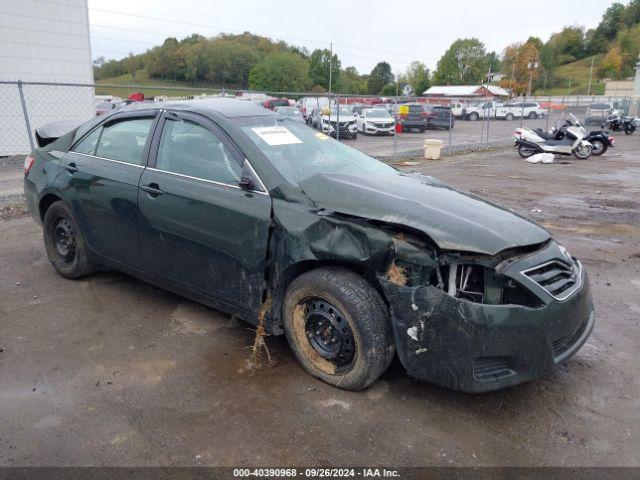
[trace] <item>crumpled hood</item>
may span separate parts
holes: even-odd
[[[459,192],[444,184],[426,177],[397,174],[358,177],[338,174],[318,174],[300,183],[301,190],[319,207],[334,212],[411,227],[426,234],[443,250],[465,251],[492,255],[509,248],[542,243],[550,238],[550,234],[543,228],[507,209],[469,194]]]

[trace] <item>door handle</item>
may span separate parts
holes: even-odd
[[[63,167],[72,174],[77,172],[78,170],[78,169],[75,163],[72,162],[68,164],[63,164]]]
[[[152,197],[157,197],[155,196],[163,195],[164,193],[161,189],[160,191],[158,184],[154,183],[150,183],[152,184],[140,186],[140,188],[147,193]]]

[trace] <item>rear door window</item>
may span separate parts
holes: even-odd
[[[190,120],[182,119],[167,119],[164,126],[156,160],[156,169],[229,185],[238,185],[241,174],[241,167],[232,154],[217,135],[203,126]]]
[[[96,153],[97,156],[136,165],[142,165],[145,160],[143,157],[144,149],[151,126],[154,120],[153,118],[136,118],[134,119],[126,119],[103,127],[101,135],[98,142]]]
[[[72,150],[75,152],[88,155],[95,155],[96,148],[97,144],[102,128],[100,126],[88,135],[83,138]]]

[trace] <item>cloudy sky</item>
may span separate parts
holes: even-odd
[[[426,1],[325,0],[314,2],[295,0],[270,1],[251,0],[89,0],[93,57],[121,58],[130,52],[139,53],[160,43],[167,36],[182,38],[194,32],[210,37],[222,32],[233,33],[249,31],[309,48],[328,48],[331,41],[344,66],[353,65],[362,73],[369,72],[378,61],[387,60],[395,72],[403,71],[412,60],[419,60],[434,68],[439,58],[453,41],[461,37],[477,37],[484,42],[488,50],[502,51],[509,43],[526,40],[531,34],[545,39],[566,25],[596,26],[605,10],[612,2],[604,0],[539,0],[527,2],[508,0],[487,0],[483,2],[471,0]]]

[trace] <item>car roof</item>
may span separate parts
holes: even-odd
[[[274,112],[252,102],[248,102],[233,98],[208,98],[194,100],[162,103],[158,104],[156,108],[166,108],[191,111],[204,114],[216,113],[227,118],[255,116],[274,116]]]

